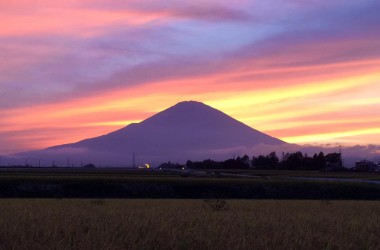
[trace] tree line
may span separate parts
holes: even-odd
[[[327,170],[338,171],[344,169],[341,153],[330,153],[325,155],[323,152],[310,156],[299,151],[292,153],[282,153],[280,159],[275,152],[265,155],[252,156],[252,159],[247,155],[240,157],[228,159],[224,161],[216,161],[208,159],[203,161],[187,161],[186,165],[181,165],[177,163],[173,163],[169,162],[160,164],[159,168],[163,169],[166,168],[179,169],[183,168],[196,169],[251,169],[274,170]]]

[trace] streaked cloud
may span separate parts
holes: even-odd
[[[164,1],[86,1],[0,1],[0,11],[3,21],[0,25],[0,98],[0,139],[7,144],[0,149],[1,154],[40,148],[74,141],[112,131],[129,123],[139,121],[179,101],[192,99],[205,102],[248,124],[253,127],[290,142],[301,143],[317,143],[376,144],[380,139],[379,125],[380,107],[378,96],[380,92],[380,36],[378,31],[380,21],[378,1],[305,1],[244,1]]]

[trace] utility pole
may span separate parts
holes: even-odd
[[[136,167],[135,162],[135,152],[133,152],[133,168],[135,168]]]

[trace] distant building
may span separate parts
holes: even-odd
[[[367,172],[377,172],[379,169],[379,164],[375,164],[374,162],[365,160],[363,160],[355,163],[355,169],[356,171]]]

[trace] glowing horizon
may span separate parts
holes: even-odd
[[[77,141],[111,132],[132,123],[141,121],[181,101],[194,100],[203,102],[256,129],[290,143],[359,145],[380,144],[380,36],[378,32],[380,21],[380,3],[373,0],[361,1],[313,1],[309,5],[299,1],[268,1],[264,3],[255,1],[207,1],[177,2],[167,5],[165,1],[116,1],[112,3],[102,0],[39,1],[32,4],[23,0],[15,2],[0,2],[0,13],[4,19],[0,27],[0,53],[3,59],[0,64],[0,155],[44,148]],[[283,11],[272,10],[273,4]]]

